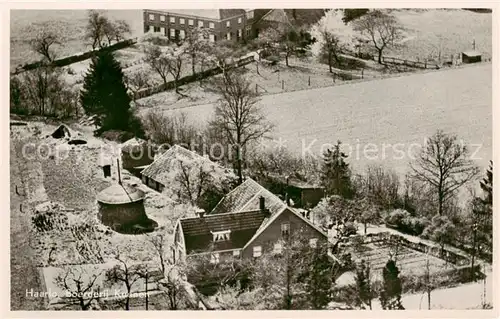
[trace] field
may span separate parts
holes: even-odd
[[[396,50],[388,51],[387,55],[394,56],[398,56],[411,59],[437,58],[441,49],[441,58],[449,59],[451,54],[456,54],[468,50],[472,50],[472,44],[475,39],[476,50],[484,53],[484,57],[491,58],[492,50],[492,13],[483,14],[464,10],[452,9],[447,10],[425,10],[421,11],[401,10],[394,11],[394,14],[406,29],[409,37],[402,48]]]
[[[320,149],[341,139],[350,157],[349,161],[355,169],[359,169],[370,163],[381,162],[401,173],[406,172],[408,161],[430,135],[438,129],[457,134],[463,141],[469,145],[479,166],[485,168],[492,157],[492,135],[491,64],[484,64],[441,71],[424,73],[311,90],[279,94],[264,95],[261,99],[260,104],[268,119],[276,125],[273,135],[275,143],[281,138],[282,144],[297,154],[309,153],[314,156],[320,155]],[[173,114],[182,112],[195,121],[203,124],[213,113],[213,104],[185,107],[181,110],[164,110]],[[278,146],[271,142],[269,146]]]

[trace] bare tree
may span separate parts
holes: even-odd
[[[129,75],[125,75],[125,83],[130,91],[132,91],[133,97],[134,102],[136,102],[138,92],[142,89],[149,87],[150,87],[150,74],[149,74],[144,70],[139,70]]]
[[[53,45],[62,45],[62,37],[53,30],[49,30],[47,26],[45,26],[39,29],[35,37],[31,42],[31,48],[36,52],[42,55],[49,63],[53,62],[56,57],[56,54],[53,49]]]
[[[130,264],[123,258],[119,254],[115,254],[115,258],[119,263],[107,271],[106,272],[106,278],[109,284],[124,284],[127,292],[125,299],[124,306],[125,310],[130,310],[130,301],[133,285],[137,282],[144,277],[145,266],[142,264]]]
[[[180,93],[179,89],[178,82],[182,73],[182,69],[185,56],[186,52],[185,53],[186,48],[185,45],[178,46],[174,44],[174,45],[170,46],[167,52],[166,56],[168,64],[168,71],[172,76],[174,80],[173,81],[176,93],[182,96],[186,96],[184,94]]]
[[[190,57],[192,74],[194,76],[196,73],[196,66],[198,62],[199,55],[206,51],[209,44],[208,39],[209,35],[208,30],[198,27],[193,28],[189,28],[187,32],[185,40],[186,46],[186,54]]]
[[[160,233],[153,235],[148,235],[148,240],[150,241],[159,257],[160,265],[162,273],[165,274],[166,269],[165,250],[165,234],[161,232]]]
[[[78,266],[72,265],[64,268],[62,272],[58,274],[55,280],[56,285],[65,290],[68,297],[68,301],[69,305],[78,305],[83,310],[89,310],[95,300],[98,300],[99,296],[100,286],[98,279],[102,273],[95,267],[91,269],[89,266]]]
[[[106,20],[102,29],[102,33],[106,38],[109,46],[113,40],[117,42],[124,39],[126,34],[131,33],[131,29],[129,24],[124,20],[115,20],[117,21]]]
[[[424,182],[432,188],[437,196],[438,206],[438,214],[443,216],[444,210],[444,205],[458,190],[462,186],[475,178],[478,173],[478,169],[469,157],[469,152],[467,146],[459,143],[456,136],[446,134],[439,129],[428,141],[415,161],[410,164],[414,178],[420,181]]]
[[[102,41],[105,35],[105,29],[109,28],[110,22],[108,18],[100,12],[96,10],[88,10],[88,19],[86,27],[85,39],[89,40],[93,51],[97,48],[102,48],[103,43]]]
[[[395,45],[403,38],[402,27],[396,17],[393,16],[380,10],[372,10],[365,15],[353,21],[354,30],[358,31],[368,39],[376,50],[378,54],[378,63],[382,65],[382,56],[385,49]]]
[[[145,60],[152,70],[156,72],[161,78],[166,88],[167,82],[167,78],[169,74],[170,62],[168,58],[163,54],[162,50],[159,46],[155,45],[150,45],[145,47],[144,51],[146,55]]]
[[[223,76],[221,81],[216,81],[215,88],[220,97],[219,102],[215,109],[215,117],[210,123],[211,126],[224,132],[227,141],[236,151],[236,167],[239,183],[241,184],[243,180],[243,161],[242,152],[248,144],[261,138],[272,130],[272,125],[267,122],[258,105],[258,96],[250,86],[251,84],[244,76],[234,71],[230,71]]]
[[[333,64],[333,60],[335,59],[336,63],[340,65],[339,57],[338,55],[341,51],[341,46],[340,41],[336,35],[324,29],[321,33],[322,39],[323,41],[322,50],[327,57],[329,68],[329,73],[334,73],[332,68]]]

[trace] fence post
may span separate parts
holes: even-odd
[[[426,70],[427,68],[427,61],[426,60],[424,65]]]
[[[308,80],[308,86],[312,85],[311,84],[311,78],[309,75]]]
[[[256,82],[255,88],[255,92],[257,95],[258,91],[258,85]]]
[[[333,73],[333,83],[337,82],[336,81],[336,73]]]
[[[364,67],[361,72],[361,76],[363,80],[364,78]]]
[[[284,80],[282,80],[282,90],[284,90]]]

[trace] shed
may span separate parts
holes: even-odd
[[[482,54],[483,53],[473,50],[472,51],[468,51],[462,52],[462,62],[465,63],[474,63],[481,62]]]
[[[134,137],[121,144],[121,155],[123,168],[128,170],[133,174],[137,175],[141,172],[136,168],[151,164],[154,158],[154,150],[152,145],[145,140],[138,138]]]
[[[145,212],[144,203],[145,194],[140,190],[131,186],[118,183],[112,185],[100,192],[97,196],[97,201],[99,205],[99,218],[103,224],[110,227],[116,231],[123,232],[133,232],[134,229],[139,229],[145,231],[154,229],[156,223],[148,218]]]

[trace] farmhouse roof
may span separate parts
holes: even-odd
[[[244,182],[226,195],[209,214],[233,213],[256,210],[260,208],[260,197],[264,197],[266,209],[268,209],[271,215],[278,213],[285,209],[287,206],[282,200],[251,178],[247,178]]]
[[[270,177],[281,182],[290,186],[295,187],[301,189],[322,189],[323,187],[302,180],[296,177],[292,176],[285,176],[277,174],[269,174],[269,178]]]
[[[138,147],[143,147],[143,146],[148,144],[149,143],[145,140],[140,138],[135,137],[128,140],[121,144],[121,147],[122,151],[127,151],[136,149]]]
[[[144,199],[145,194],[140,190],[131,186],[123,184],[114,184],[100,192],[97,197],[98,202],[106,204],[115,204],[115,205],[131,203],[139,201]]]
[[[287,14],[286,13],[284,9],[272,9],[262,17],[260,21],[276,22],[281,23],[291,24]]]
[[[212,20],[222,20],[226,19],[246,13],[244,9],[169,9],[164,11],[166,12],[179,15],[188,16],[211,19]]]
[[[177,169],[177,165],[180,160],[193,161],[203,161],[211,165],[219,165],[213,162],[209,159],[194,152],[182,147],[178,145],[174,145],[169,149],[165,152],[157,157],[152,163],[141,172],[141,174],[156,181],[166,185],[169,181],[168,175],[172,170]]]
[[[207,215],[200,217],[181,219],[179,223],[184,235],[184,240],[187,254],[192,253],[205,252],[211,250],[217,251],[237,249],[242,249],[258,230],[266,216],[266,213],[260,210],[248,211],[236,213]],[[230,230],[229,240],[214,242],[212,232],[226,231]]]

